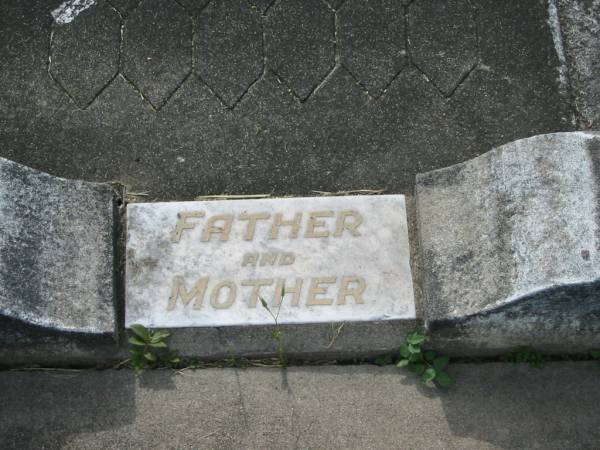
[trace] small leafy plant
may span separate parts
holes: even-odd
[[[129,366],[139,373],[148,368],[165,367],[173,368],[181,361],[177,352],[170,349],[167,343],[170,333],[165,330],[152,330],[138,324],[130,326],[132,334],[128,341],[131,345],[130,352]]]
[[[420,347],[427,339],[426,335],[421,334],[416,331],[411,331],[407,336],[405,342],[400,345],[400,358],[395,365],[400,368],[407,368],[417,374],[425,383],[432,382],[439,387],[446,388],[450,386],[453,381],[449,375],[444,370],[449,363],[449,356],[438,356],[434,350],[424,350]]]
[[[600,350],[591,350],[590,352],[590,356],[595,360],[597,360],[600,365]]]
[[[279,363],[282,367],[286,367],[287,363],[284,354],[284,336],[283,332],[279,328],[278,318],[283,300],[285,294],[283,289],[282,291],[278,309],[275,315],[267,304],[266,300],[259,296],[259,299],[264,309],[266,309],[273,319],[275,327],[271,333],[271,337],[276,344]]]
[[[510,362],[514,364],[527,363],[533,368],[542,368],[544,363],[544,357],[543,353],[537,351],[528,346],[519,346],[504,355],[502,359],[506,362]]]

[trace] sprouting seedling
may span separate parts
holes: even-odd
[[[599,365],[600,363],[600,350],[596,349],[597,350],[592,350],[590,351],[590,355],[593,359],[598,361]]]
[[[283,332],[279,329],[279,325],[278,318],[280,313],[284,298],[285,294],[285,288],[283,287],[281,292],[281,296],[276,314],[269,308],[268,304],[265,299],[261,296],[258,297],[262,305],[272,317],[274,321],[275,327],[271,334],[271,338],[276,342],[277,346],[277,351],[279,359],[281,366],[286,367],[286,362],[284,356],[284,345]]]
[[[274,321],[276,326],[278,326],[278,319],[281,309],[283,302],[283,301],[285,294],[285,287],[282,287],[280,299],[276,315],[275,313],[274,315],[272,311],[269,307],[268,304],[265,299],[261,296],[259,296],[259,301],[260,299],[261,304],[267,311],[270,314]]]
[[[507,353],[503,356],[503,360],[507,362],[511,362],[514,364],[525,363],[529,363],[530,366],[534,368],[542,368],[544,363],[544,354],[535,350],[528,346],[519,346]]]
[[[181,361],[177,352],[169,348],[167,341],[170,336],[169,332],[165,330],[157,330],[149,329],[139,324],[134,324],[130,327],[132,334],[129,338],[130,350],[129,366],[139,372],[151,367],[169,367],[173,368]]]
[[[449,357],[437,355],[435,351],[431,350],[422,350],[421,345],[428,339],[425,335],[413,330],[407,336],[405,341],[400,347],[400,358],[396,364],[397,367],[406,367],[421,377],[425,383],[432,382],[436,385],[442,388],[446,388],[450,386],[453,381],[444,369],[449,363]]]

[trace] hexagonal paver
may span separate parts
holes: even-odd
[[[477,26],[475,18],[476,11],[468,0],[457,0],[450,2],[446,0],[416,0],[408,7],[409,15],[409,49],[411,58],[414,64],[425,73],[428,77],[444,95],[449,96],[477,64],[478,59]]]
[[[330,7],[336,10],[341,7],[341,5],[347,0],[325,0]]]
[[[207,5],[211,0],[176,0],[192,14],[195,15],[201,12]]]
[[[230,107],[235,105],[251,84],[259,78],[263,71],[263,55],[261,18],[258,12],[253,10],[246,0],[214,0],[206,7],[198,17],[197,28],[194,50],[195,60],[195,70],[216,94]]]
[[[268,11],[265,23],[268,67],[286,82],[292,90],[301,100],[305,100],[332,69],[335,63],[335,23],[333,11],[319,0],[281,0],[273,5]]]
[[[141,0],[109,0],[110,3],[124,16],[137,7]]]
[[[118,73],[121,17],[106,2],[102,1],[95,5],[81,12],[75,20],[65,24],[54,23],[53,27],[50,54],[50,74],[69,94],[80,108],[86,108],[104,88]]]
[[[123,34],[123,75],[131,81],[150,102],[157,109],[163,105],[191,71],[192,35],[192,22],[190,17],[184,9],[174,0],[145,0],[126,18]]]
[[[262,13],[263,13],[273,4],[275,0],[249,0],[251,4],[255,7]]]
[[[396,0],[372,0],[367,2],[362,0],[349,0],[338,10],[339,41],[341,58],[345,67],[352,72],[367,89],[371,95],[378,97],[396,75],[400,72],[407,62],[405,40],[404,7]]]

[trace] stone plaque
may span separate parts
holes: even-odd
[[[415,306],[409,258],[409,246],[404,195],[385,195],[381,196],[330,197],[129,204],[127,215],[126,326],[137,323],[150,327],[200,327],[234,325],[266,325],[274,323],[273,313],[280,324],[407,319],[415,319]]]

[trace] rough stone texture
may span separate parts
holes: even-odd
[[[259,12],[264,14],[269,7],[273,4],[275,0],[249,0],[251,5],[258,9]]]
[[[265,35],[268,67],[282,79],[301,100],[306,100],[333,68],[335,63],[335,30],[334,13],[320,0],[306,0],[301,2],[293,0],[282,0],[271,8],[267,17]]]
[[[462,0],[451,2],[443,0],[417,0],[410,5],[408,40],[410,45],[411,58],[415,64],[433,83],[444,95],[449,96],[475,67],[478,62],[478,39],[476,11],[469,0]]]
[[[0,410],[0,446],[6,450],[49,449],[198,449],[375,449],[407,448],[472,450],[493,449],[595,449],[600,438],[598,427],[600,419],[597,363],[550,363],[542,370],[506,364],[454,364],[448,370],[458,382],[445,393],[425,386],[409,372],[393,367],[357,366],[294,367],[284,371],[273,369],[223,369],[187,370],[179,374],[167,370],[149,371],[137,378],[130,370],[36,373],[0,372],[2,403]]]
[[[126,16],[130,12],[136,8],[142,0],[109,0],[111,5],[112,5],[120,12],[122,16]]]
[[[207,7],[209,3],[213,3],[213,4],[222,2],[223,0],[175,0],[181,5],[193,16],[199,14]]]
[[[114,193],[111,186],[57,178],[0,158],[0,318],[2,325],[0,335],[0,363],[11,363],[28,358],[29,351],[43,354],[40,347],[51,346],[56,335],[63,344],[73,337],[75,344],[80,337],[82,345],[97,338],[100,342],[113,339],[116,331],[114,271],[115,207]],[[57,347],[59,352],[69,352],[64,347]]]
[[[577,114],[578,126],[583,129],[597,129],[600,122],[600,82],[598,76],[600,69],[600,0],[557,0],[551,2],[551,7],[557,8],[556,34],[562,39],[566,63],[568,64],[568,74]]]
[[[0,49],[0,155],[45,171],[69,178],[103,181],[120,181],[136,192],[150,193],[137,199],[188,200],[202,194],[240,193],[311,194],[312,190],[334,191],[361,188],[387,189],[387,193],[411,193],[415,174],[464,161],[503,143],[536,134],[572,129],[570,98],[561,96],[558,59],[548,21],[546,0],[472,0],[480,33],[478,44],[480,62],[450,97],[446,97],[410,61],[379,98],[370,98],[355,76],[339,65],[328,75],[335,62],[334,47],[340,57],[344,40],[334,29],[334,12],[323,3],[304,11],[305,0],[276,1],[261,18],[267,42],[290,42],[274,52],[293,74],[311,74],[298,86],[320,85],[304,102],[299,102],[283,72],[281,80],[272,74],[272,55],[266,48],[267,70],[232,109],[227,109],[199,78],[192,74],[182,82],[192,56],[192,48],[170,50],[170,44],[192,42],[189,9],[165,7],[175,1],[145,1],[123,17],[125,31],[120,72],[83,112],[48,75],[49,37],[53,26],[50,11],[60,5],[60,0],[0,0],[0,25],[4,31]],[[327,55],[314,68],[312,56],[303,58],[306,42],[316,37]],[[465,41],[440,17],[436,36],[454,36],[447,45],[463,46]],[[225,65],[215,65],[215,79],[232,80],[248,79]],[[357,22],[356,36],[380,36],[367,19]],[[357,3],[336,3],[338,28]],[[389,47],[377,44],[360,61],[380,61],[380,50]],[[79,20],[104,11],[97,4],[84,11],[70,25],[76,26]],[[385,8],[386,2],[374,2],[395,22],[403,11]],[[176,89],[159,111],[154,111],[146,99],[159,103]],[[375,80],[387,79],[388,72],[373,66]],[[405,9],[410,19],[411,9],[428,2],[418,0]],[[135,1],[111,0],[120,9]],[[235,42],[244,49],[244,34],[235,34]],[[412,59],[421,57],[408,43]],[[464,2],[446,1],[458,10]],[[153,75],[159,67],[171,76]],[[422,51],[440,51],[439,45]],[[147,97],[142,99],[135,86]],[[73,70],[84,71],[79,64]]]
[[[263,71],[263,51],[262,44],[263,38],[259,12],[253,11],[246,0],[225,1],[218,1],[210,3],[199,16],[197,30],[195,37],[196,41],[195,50],[195,70],[219,98],[228,106],[233,107],[247,91],[251,84],[257,81]]]
[[[340,8],[346,0],[325,0],[328,5],[333,9],[336,10]]]
[[[416,320],[405,319],[371,322],[340,322],[293,325],[288,324],[280,325],[277,329],[283,333],[285,356],[292,361],[337,360],[335,359],[350,360],[356,358],[370,358],[396,351],[400,342],[417,326]],[[272,334],[277,328],[271,325],[236,326],[196,328],[177,328],[169,329],[172,334],[171,344],[184,358],[200,358],[204,360],[220,360],[235,357],[256,358],[277,357],[277,343],[273,339]]]
[[[348,0],[338,13],[340,50],[342,64],[350,71],[372,96],[379,97],[392,80],[397,76],[407,63],[405,24],[404,9],[401,3],[395,0],[385,0],[365,2],[361,0]]]
[[[123,75],[133,84],[155,109],[159,109],[178,88],[191,72],[192,46],[191,40],[192,22],[190,17],[182,7],[174,0],[168,0],[169,5],[165,6],[161,0],[145,0],[130,14],[123,28]]]
[[[541,349],[566,352],[600,345],[600,136],[578,132],[542,135],[508,144],[465,163],[421,175],[417,179],[417,210],[424,284],[424,307],[425,321],[434,337],[433,346],[455,353],[497,353],[515,345],[531,345]]]
[[[74,100],[77,105],[83,108],[88,106],[118,73],[119,63],[120,29],[121,22],[118,13],[104,1],[100,1],[94,10],[86,10],[79,14],[76,20],[66,24],[54,24],[52,34],[49,72],[54,78]]]

